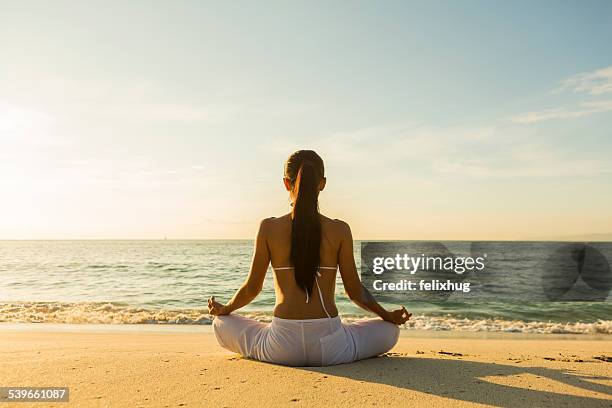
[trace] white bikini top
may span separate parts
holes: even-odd
[[[315,281],[320,299],[322,307],[328,318],[331,318],[331,316],[326,309],[322,294],[317,278],[321,276],[320,271],[321,269],[328,270],[337,270],[337,266],[333,267],[319,266],[316,272],[315,277]],[[284,267],[272,268],[276,271],[283,270],[289,270],[295,268],[291,266],[286,266],[288,267]],[[307,290],[306,293],[306,303],[309,303],[309,295]]]

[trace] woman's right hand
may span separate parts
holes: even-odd
[[[410,318],[413,315],[407,311],[403,305],[400,309],[392,310],[387,312],[386,316],[384,316],[384,320],[393,323],[397,325],[401,325],[407,322]]]
[[[208,299],[208,313],[211,315],[216,316],[225,315],[229,314],[229,312],[224,305],[216,301],[214,296],[212,296],[212,297]]]

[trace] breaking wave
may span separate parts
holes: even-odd
[[[70,303],[66,302],[12,302],[10,303],[0,303],[0,323],[51,323],[74,324],[164,324],[209,325],[212,321],[206,309],[159,309],[136,307],[121,303],[93,302]],[[598,320],[594,322],[566,322],[507,320],[496,318],[475,319],[455,317],[451,315],[439,316],[422,314],[413,316],[404,328],[410,330],[486,332],[548,333],[563,334],[612,334],[612,320]],[[242,315],[266,322],[271,320],[272,316],[270,312],[243,312]],[[356,315],[343,315],[342,320],[348,322],[365,317]]]

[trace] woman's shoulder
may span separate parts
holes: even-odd
[[[335,218],[330,218],[320,213],[322,227],[326,232],[339,237],[343,237],[350,236],[351,232],[349,224],[345,221]],[[283,231],[286,229],[291,227],[291,213],[276,217],[270,217],[262,219],[260,223],[260,231],[266,233],[277,231]]]
[[[271,217],[265,218],[260,221],[260,230],[269,231],[281,227],[285,227],[291,224],[291,218],[290,214],[288,214],[278,217]]]
[[[321,214],[322,224],[327,229],[340,236],[344,236],[350,233],[350,228],[349,224],[345,221],[335,218],[330,218]]]

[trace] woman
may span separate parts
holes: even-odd
[[[301,150],[291,155],[285,165],[284,185],[290,196],[292,211],[284,216],[265,219],[261,222],[255,244],[255,250],[250,272],[245,282],[225,306],[211,297],[208,301],[209,314],[216,316],[213,323],[215,336],[222,347],[249,358],[289,366],[322,366],[346,363],[379,355],[390,350],[397,341],[399,333],[398,325],[405,323],[412,316],[404,308],[388,311],[380,306],[360,281],[353,256],[353,242],[350,228],[345,222],[323,216],[318,209],[318,196],[326,184],[323,161],[315,151]],[[272,322],[267,324],[230,313],[251,302],[260,293],[270,262],[274,273],[276,300]],[[369,319],[347,324],[341,322],[334,300],[337,270],[339,270],[346,292],[351,300],[361,307],[378,315],[382,319]]]

